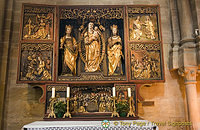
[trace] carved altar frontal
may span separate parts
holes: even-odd
[[[49,112],[54,117],[53,109],[55,104],[51,104],[62,100],[66,106],[68,103],[66,115],[70,117],[71,112],[73,117],[93,115],[104,117],[110,115],[114,110],[114,115],[117,116],[114,104],[124,103],[130,107],[129,115],[137,117],[137,102],[140,97],[138,88],[143,84],[153,82],[164,82],[164,69],[163,62],[162,39],[160,21],[160,16],[159,5],[126,5],[76,6],[63,6],[47,5],[23,4],[21,20],[19,48],[18,71],[17,83],[27,83],[38,84],[43,86],[44,95],[46,104],[45,113],[45,118]],[[56,91],[56,100],[51,98],[53,87]],[[67,87],[70,87],[70,98],[65,99],[67,95],[66,92]],[[112,87],[116,87],[116,97],[112,96]],[[128,98],[128,89],[131,94]]]

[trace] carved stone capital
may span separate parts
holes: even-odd
[[[178,69],[178,74],[183,77],[184,77],[185,83],[186,84],[196,84],[197,83],[196,78],[198,70],[197,71],[197,66],[186,66],[188,67],[183,67]]]

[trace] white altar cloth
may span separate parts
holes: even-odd
[[[110,122],[106,125],[108,126],[103,126],[104,122],[100,121],[36,121],[31,123],[24,126],[23,126],[22,130],[158,130],[158,127],[146,120],[118,120],[114,121],[108,121]],[[106,127],[108,128],[105,128]]]

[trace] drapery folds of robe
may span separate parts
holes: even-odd
[[[86,51],[86,58],[85,71],[88,72],[94,72],[100,70],[100,39],[98,35],[95,36],[93,33],[86,32],[84,35],[85,37],[85,43],[88,43],[85,45]]]
[[[63,41],[64,45],[64,63],[68,66],[71,71],[73,75],[76,75],[76,61],[78,53],[77,48],[77,43],[74,37],[69,38],[63,37],[61,40],[61,44]]]
[[[108,40],[108,44],[109,43],[107,51],[108,57],[108,58],[109,64],[108,62],[109,68],[109,75],[113,75],[117,67],[120,67],[121,61],[121,56],[123,56],[121,43],[121,39],[120,36],[118,36],[114,38],[112,37],[111,36]]]

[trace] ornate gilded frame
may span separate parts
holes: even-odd
[[[163,61],[163,52],[162,37],[160,19],[160,9],[159,5],[117,5],[85,6],[61,6],[47,5],[27,4],[23,4],[22,11],[21,21],[20,32],[19,51],[18,66],[17,83],[73,83],[82,83],[84,84],[89,82],[92,83],[142,83],[159,82],[163,82],[165,81]],[[118,77],[110,77],[110,79],[106,79],[106,78],[101,79],[95,78],[93,74],[91,78],[92,79],[88,80],[88,76],[85,80],[84,78],[80,80],[68,80],[72,78],[73,77],[65,77],[64,80],[59,80],[58,71],[58,67],[59,43],[59,36],[60,20],[59,16],[60,8],[80,8],[78,7],[85,8],[112,8],[119,7],[123,8],[123,22],[124,34],[123,32],[124,38],[124,45],[125,67],[125,79]],[[52,59],[51,63],[52,63],[51,67],[52,69],[51,73],[52,75],[52,79],[50,80],[22,80],[20,76],[21,74],[21,68],[20,68],[22,60],[21,55],[22,57],[22,48],[25,43],[32,44],[52,44]],[[136,79],[132,78],[131,71],[131,57],[130,48],[131,44],[159,44],[160,48],[159,50],[160,58],[160,70],[161,74],[160,78],[154,78],[156,79],[150,78]],[[38,40],[36,39],[32,40],[28,39],[24,39],[22,38],[23,34],[24,18],[24,7],[27,7],[25,6],[32,7],[49,7],[54,9],[53,18],[53,25],[52,23],[53,29],[53,39],[49,40]],[[137,41],[129,40],[129,36],[128,11],[129,8],[147,8],[147,7],[151,8],[156,8],[157,10],[157,22],[159,34],[159,40],[153,41]]]

